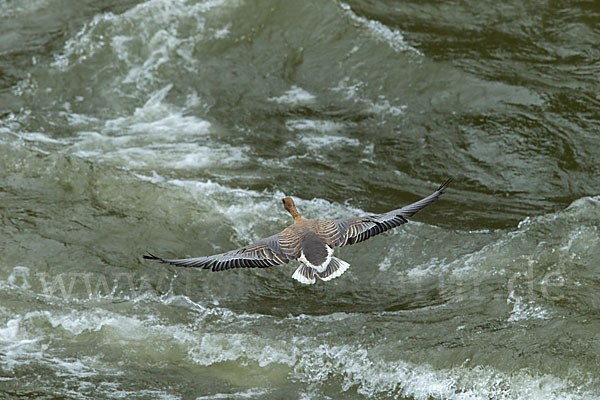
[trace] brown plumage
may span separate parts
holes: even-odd
[[[301,264],[293,275],[294,279],[307,284],[314,283],[317,277],[323,280],[329,280],[339,276],[348,269],[349,264],[333,256],[333,249],[360,242],[408,222],[407,219],[435,201],[442,195],[453,179],[449,179],[432,194],[412,204],[386,213],[334,220],[303,219],[298,213],[292,198],[288,197],[282,199],[285,208],[293,217],[294,223],[279,233],[242,248],[224,253],[205,257],[182,259],[163,259],[148,253],[144,258],[184,267],[196,267],[218,271],[236,268],[260,268],[289,263],[293,260],[299,260]]]

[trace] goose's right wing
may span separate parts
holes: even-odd
[[[437,200],[443,194],[445,190],[452,181],[452,177],[443,184],[432,194],[414,203],[408,205],[399,209],[393,210],[383,214],[378,214],[360,217],[343,219],[333,221],[340,238],[336,241],[335,245],[340,247],[357,243],[368,239],[374,236],[399,226],[408,222],[407,218],[411,217],[421,210]]]

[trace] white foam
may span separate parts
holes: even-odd
[[[91,21],[85,24],[77,34],[66,42],[63,53],[57,56],[52,66],[60,70],[65,71],[74,66],[83,63],[104,51],[113,51],[129,68],[124,82],[134,82],[141,88],[154,81],[154,72],[173,57],[180,57],[193,66],[196,62],[192,54],[195,37],[206,33],[205,18],[210,18],[210,12],[226,4],[230,7],[236,6],[235,2],[223,0],[214,0],[190,4],[182,0],[148,0],[131,8],[123,13],[116,15],[112,13],[97,14]],[[191,33],[187,38],[178,37],[178,24],[185,24],[188,28],[194,26],[197,30],[196,34]],[[227,35],[226,26],[212,33],[216,37]],[[110,31],[112,40],[105,42],[105,31]]]
[[[211,125],[208,121],[202,120],[192,116],[182,116],[180,112],[173,112],[159,119],[155,119],[147,121],[130,121],[133,123],[124,125],[127,129],[135,133],[142,133],[146,134],[151,138],[159,139],[169,133],[174,134],[175,138],[180,140],[187,135],[194,136],[207,134]],[[109,121],[107,126],[111,131],[116,126],[110,123],[115,121]]]
[[[293,131],[310,131],[322,133],[336,132],[341,130],[345,128],[345,124],[337,122],[326,120],[298,119],[291,119],[286,121],[285,125],[288,130]]]
[[[314,101],[316,97],[314,95],[303,89],[294,85],[287,91],[283,95],[276,97],[269,98],[270,101],[276,102],[282,104],[303,104],[310,103]]]
[[[367,397],[390,396],[412,397],[418,400],[431,398],[458,399],[486,399],[491,398],[524,399],[582,399],[588,397],[582,389],[573,394],[569,382],[550,375],[536,376],[524,371],[508,375],[489,367],[478,367],[468,368],[463,366],[447,369],[435,369],[425,364],[414,364],[397,359],[393,360],[382,360],[378,352],[361,345],[334,345],[325,343],[318,339],[300,336],[265,339],[262,335],[255,335],[242,324],[238,315],[233,315],[222,322],[228,331],[204,332],[202,328],[205,318],[203,314],[210,309],[196,308],[198,318],[195,323],[164,325],[157,319],[141,320],[134,319],[134,324],[129,323],[132,318],[108,312],[86,311],[60,315],[44,313],[36,315],[46,317],[56,327],[65,327],[76,335],[85,332],[97,332],[104,327],[111,326],[111,335],[150,343],[166,341],[181,347],[188,361],[201,366],[213,366],[229,360],[241,363],[252,362],[263,368],[273,364],[280,364],[290,368],[290,379],[312,385],[321,385],[336,377],[340,378],[342,394],[354,389],[359,394]],[[55,365],[73,375],[88,376],[94,373],[85,360],[57,360]],[[289,318],[297,323],[332,323],[329,316],[302,316]],[[240,397],[260,397],[264,389],[258,388],[240,392]],[[16,336],[17,320],[9,325],[8,337]],[[272,317],[251,314],[251,320],[259,322]],[[220,318],[211,320],[212,329],[218,329]],[[65,319],[74,319],[76,327],[65,323]],[[223,398],[224,394],[215,394],[204,398]],[[342,313],[335,319],[345,319],[349,315]]]
[[[390,268],[392,264],[392,260],[390,254],[386,255],[383,261],[378,265],[378,269],[383,272],[386,272]]]
[[[361,98],[360,95],[361,88],[365,85],[361,82],[356,80],[351,81],[350,77],[345,77],[339,81],[337,85],[329,90],[334,92],[341,93],[346,100],[351,100],[364,106],[365,111],[376,115],[397,117],[403,115],[407,107],[406,105],[394,105],[381,94],[376,101],[369,99]]]
[[[203,197],[203,201],[210,201],[211,208],[221,215],[221,218],[227,219],[235,230],[237,238],[242,242],[250,242],[260,238],[256,230],[258,226],[271,226],[275,223],[285,227],[284,213],[279,198],[284,197],[283,193],[275,193],[270,195],[265,192],[261,193],[256,191],[227,187],[210,181],[202,182],[171,180],[170,183],[191,188],[194,193]],[[255,218],[260,214],[262,218]],[[271,235],[277,232],[270,232]],[[223,194],[227,194],[224,198]]]
[[[97,371],[89,366],[97,361],[97,360],[86,357],[82,359],[75,359],[65,360],[55,357],[49,359],[49,361],[53,363],[57,369],[56,373],[58,377],[59,376],[74,376],[78,378],[83,378],[97,375],[98,371]]]
[[[194,145],[189,145],[179,146],[185,148],[183,154],[178,159],[165,164],[175,169],[187,169],[200,168],[221,165],[231,166],[237,164],[241,164],[249,160],[245,153],[249,151],[248,147],[242,146],[234,147],[225,145],[213,146],[213,147]]]
[[[6,328],[0,328],[0,354],[4,355],[0,359],[0,365],[4,370],[12,371],[15,366],[30,363],[34,360],[42,358],[45,347],[39,343],[40,337],[32,337],[22,328],[23,316],[16,316],[6,322]]]
[[[148,389],[138,390],[133,391],[129,390],[120,389],[119,384],[111,382],[102,382],[99,387],[99,389],[103,390],[108,398],[125,399],[132,399],[137,398],[167,400],[181,400],[182,396],[171,394],[165,391]]]
[[[0,4],[0,17],[5,18],[10,18],[18,16],[20,14],[29,13],[33,13],[42,8],[48,8],[49,0],[30,0],[32,1],[23,2],[1,1]]]
[[[385,42],[394,50],[398,52],[407,52],[407,51],[415,53],[421,56],[423,55],[420,51],[406,43],[404,37],[400,31],[391,29],[385,25],[378,21],[368,19],[357,15],[347,3],[341,3],[341,7],[344,11],[351,19],[363,27],[377,40]]]
[[[19,330],[19,325],[21,321],[21,317],[17,317],[8,321],[5,328],[0,328],[0,341],[7,342],[13,341],[17,337]]]
[[[374,113],[379,115],[386,114],[396,117],[403,115],[407,107],[406,105],[402,105],[398,106],[393,105],[386,99],[381,99],[377,102],[369,102],[368,106],[368,110]]]
[[[119,374],[113,367],[103,364],[96,358],[88,356],[63,358],[56,355],[51,342],[59,340],[60,332],[36,329],[31,329],[31,326],[44,326],[45,321],[51,325],[53,329],[60,328],[73,335],[80,335],[84,333],[99,332],[106,327],[110,327],[111,331],[105,334],[118,336],[122,339],[134,341],[144,339],[143,335],[147,335],[150,328],[157,318],[148,317],[143,320],[101,310],[85,310],[68,312],[34,311],[13,318],[8,321],[5,328],[0,328],[0,352],[3,356],[0,360],[0,365],[3,369],[11,371],[17,366],[35,363],[46,365],[55,370],[58,376],[73,376],[79,378],[97,375],[100,369],[103,374]],[[50,337],[54,338],[49,344],[48,340]]]
[[[76,128],[82,128],[84,129],[89,126],[97,126],[100,124],[100,120],[97,118],[82,114],[71,112],[66,112],[62,111],[64,112],[59,112],[59,115],[66,118],[70,126]]]
[[[469,246],[473,246],[473,251],[451,257],[440,258],[432,256],[416,266],[395,273],[404,280],[420,281],[432,276],[458,288],[463,285],[478,293],[485,284],[486,280],[504,280],[509,286],[505,294],[507,303],[511,308],[506,318],[508,322],[525,322],[529,320],[544,320],[554,317],[552,305],[565,294],[564,289],[568,289],[570,285],[579,285],[570,266],[574,268],[580,263],[581,254],[590,254],[600,247],[600,232],[594,220],[597,207],[587,200],[582,200],[574,206],[556,213],[526,218],[520,222],[516,230],[472,231],[454,231],[461,236],[468,232],[470,238],[469,243],[462,246],[464,252]],[[403,249],[392,247],[379,268],[385,270],[390,267],[387,261],[401,258]],[[402,232],[410,234],[410,225]],[[544,240],[539,239],[542,231]]]
[[[382,358],[380,346],[371,347],[363,344],[331,344],[326,342],[327,337],[301,336],[311,325],[330,324],[334,321],[356,318],[355,314],[338,313],[328,316],[302,316],[279,319],[280,323],[295,325],[296,336],[266,336],[254,329],[267,323],[272,326],[271,316],[237,314],[225,309],[201,307],[192,307],[197,317],[190,322],[181,324],[166,324],[158,318],[127,316],[105,310],[75,310],[67,313],[42,311],[32,312],[8,321],[6,328],[0,328],[0,351],[7,356],[1,360],[3,368],[16,364],[35,360],[52,366],[59,376],[87,377],[106,372],[107,367],[94,358],[85,357],[64,359],[53,356],[47,345],[42,345],[20,328],[23,321],[46,319],[54,329],[61,328],[74,335],[87,333],[102,334],[115,345],[126,345],[133,351],[140,351],[139,357],[162,357],[175,346],[185,355],[185,362],[201,366],[217,366],[226,361],[242,364],[254,363],[260,368],[278,364],[288,369],[288,380],[317,388],[339,380],[342,394],[353,391],[364,397],[411,397],[417,400],[434,398],[458,400],[495,398],[541,400],[590,398],[583,388],[573,388],[571,382],[548,374],[537,376],[526,370],[522,370],[508,374],[489,367],[457,367],[436,369],[424,363],[419,364],[403,361],[401,355]],[[150,301],[159,301],[172,306],[189,304],[189,299],[176,296],[165,299],[156,296]],[[268,388],[256,388],[238,392],[241,398],[261,397]],[[225,398],[226,394],[217,393],[202,398]],[[113,391],[127,394],[114,383]],[[166,398],[173,395],[161,391],[160,396]],[[155,397],[159,394],[151,391],[147,395]]]
[[[331,91],[336,92],[342,93],[344,95],[344,99],[349,100],[353,99],[358,101],[358,94],[361,87],[365,85],[359,81],[353,81],[352,85],[350,82],[350,77],[346,76],[338,82],[338,83],[335,87],[331,88]]]
[[[123,329],[130,329],[132,339],[136,338],[142,327],[150,321],[154,321],[155,317],[151,316],[144,320],[140,320],[136,318],[123,316],[106,311],[106,310],[100,309],[86,312],[75,311],[65,314],[61,314],[45,312],[44,315],[53,328],[61,328],[69,332],[74,335],[79,335],[85,332],[95,332],[99,331],[105,327],[118,327],[119,331]]]
[[[220,393],[212,395],[196,397],[196,400],[223,399],[249,399],[261,397],[267,395],[270,391],[254,388],[241,392],[237,392],[229,394]]]
[[[514,290],[511,290],[507,299],[507,304],[512,304],[513,308],[507,321],[511,322],[530,321],[534,319],[549,319],[550,315],[549,311],[545,309],[540,305],[536,304],[536,302],[532,300],[525,301],[523,297],[516,295]]]
[[[122,137],[129,137],[121,133],[125,130],[129,134],[134,134],[133,139],[140,140],[135,134],[144,134],[146,140],[157,140],[162,138],[169,141],[169,137],[173,137],[177,140],[182,140],[182,138],[189,136],[197,137],[199,135],[204,135],[210,132],[211,124],[207,121],[198,118],[193,116],[184,116],[182,109],[168,104],[164,100],[168,93],[172,88],[171,83],[151,93],[150,96],[143,106],[136,108],[133,115],[125,117],[121,117],[106,121],[102,130],[102,134],[107,135],[118,135]]]
[[[280,198],[295,194],[291,193],[260,191],[229,187],[209,180],[205,181],[172,179],[167,179],[155,173],[151,176],[136,175],[141,179],[147,180],[157,183],[166,183],[188,188],[195,194],[202,197],[204,201],[210,201],[211,208],[234,221],[238,221],[249,224],[257,220],[255,215],[261,215],[261,219],[266,219],[270,222],[279,221],[289,222],[289,215],[282,208]],[[354,215],[364,215],[365,211],[347,204],[334,203],[324,199],[316,198],[308,200],[294,195],[294,200],[296,204],[306,218],[335,218],[348,217]]]
[[[26,132],[24,133],[18,133],[17,135],[26,141],[37,142],[52,144],[66,144],[69,142],[65,140],[60,140],[54,139],[42,133],[36,132]]]
[[[86,159],[94,158],[119,164],[124,167],[135,169],[167,167],[177,169],[186,169],[205,168],[217,165],[232,165],[248,161],[246,154],[249,148],[242,146],[232,146],[213,142],[210,138],[212,126],[209,122],[193,116],[183,116],[184,110],[166,103],[164,99],[173,87],[169,84],[151,93],[145,104],[134,111],[133,115],[107,120],[100,132],[85,130],[80,132],[77,141],[72,145],[73,154]],[[188,99],[188,103],[194,103],[199,100],[192,94]]]
[[[214,31],[212,37],[216,39],[224,39],[228,37],[231,32],[230,31],[230,26],[226,26],[226,27],[221,28]]]
[[[382,361],[379,355],[372,355],[368,349],[361,346],[320,344],[313,338],[303,338],[295,337],[290,340],[269,340],[267,345],[262,338],[247,334],[225,334],[216,335],[202,335],[200,342],[189,335],[177,335],[178,340],[183,340],[186,348],[193,347],[189,355],[194,363],[201,365],[212,365],[227,361],[243,362],[247,360],[256,362],[261,368],[273,363],[288,365],[292,370],[291,379],[311,385],[323,384],[335,376],[342,380],[341,389],[342,393],[354,390],[359,394],[367,397],[390,396],[401,396],[424,400],[432,398],[455,399],[486,399],[491,398],[538,399],[542,400],[563,399],[565,395],[575,399],[587,397],[572,394],[568,383],[559,378],[548,375],[536,377],[525,371],[508,375],[488,367],[484,369],[460,367],[437,370],[425,364],[419,365],[402,361]]]
[[[600,205],[600,196],[587,196],[574,200],[567,208],[567,210],[589,209],[589,207],[598,208]]]
[[[349,146],[356,147],[360,146],[360,142],[358,139],[341,136],[331,135],[324,135],[320,136],[302,136],[299,140],[299,142],[305,145],[309,151],[318,151],[324,149],[329,149],[333,147],[338,147]]]

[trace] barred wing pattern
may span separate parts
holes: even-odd
[[[386,213],[353,218],[343,219],[333,221],[340,233],[340,237],[336,244],[340,247],[361,242],[379,234],[408,222],[407,218],[412,216],[438,199],[444,192],[447,187],[453,180],[449,178],[445,183],[440,186],[434,193],[416,202],[399,209],[393,210]]]
[[[319,238],[325,243],[329,245],[330,247],[334,247],[340,240],[341,232],[338,226],[335,221],[329,220],[317,220],[317,230]]]
[[[296,258],[285,253],[280,244],[279,238],[285,231],[278,235],[274,235],[239,249],[220,254],[204,257],[181,259],[163,259],[150,254],[144,255],[144,259],[150,259],[182,267],[193,267],[207,269],[214,271],[220,271],[235,268],[263,268],[283,264],[287,264],[291,260]]]
[[[287,255],[291,259],[296,259],[300,257],[302,250],[302,242],[300,238],[297,234],[292,227],[288,227],[281,232],[277,236],[279,245],[283,253]]]

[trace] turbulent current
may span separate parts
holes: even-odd
[[[0,399],[296,399],[600,399],[600,4],[596,1],[427,1],[127,0],[0,0]],[[292,195],[301,214],[308,218],[339,218],[389,211],[431,194],[448,176],[455,180],[443,197],[400,228],[335,252],[352,266],[342,277],[308,286],[291,279],[297,263],[277,267],[216,272],[167,266],[141,259],[146,251],[170,258],[210,255],[234,249],[277,232],[292,222],[279,198]]]

